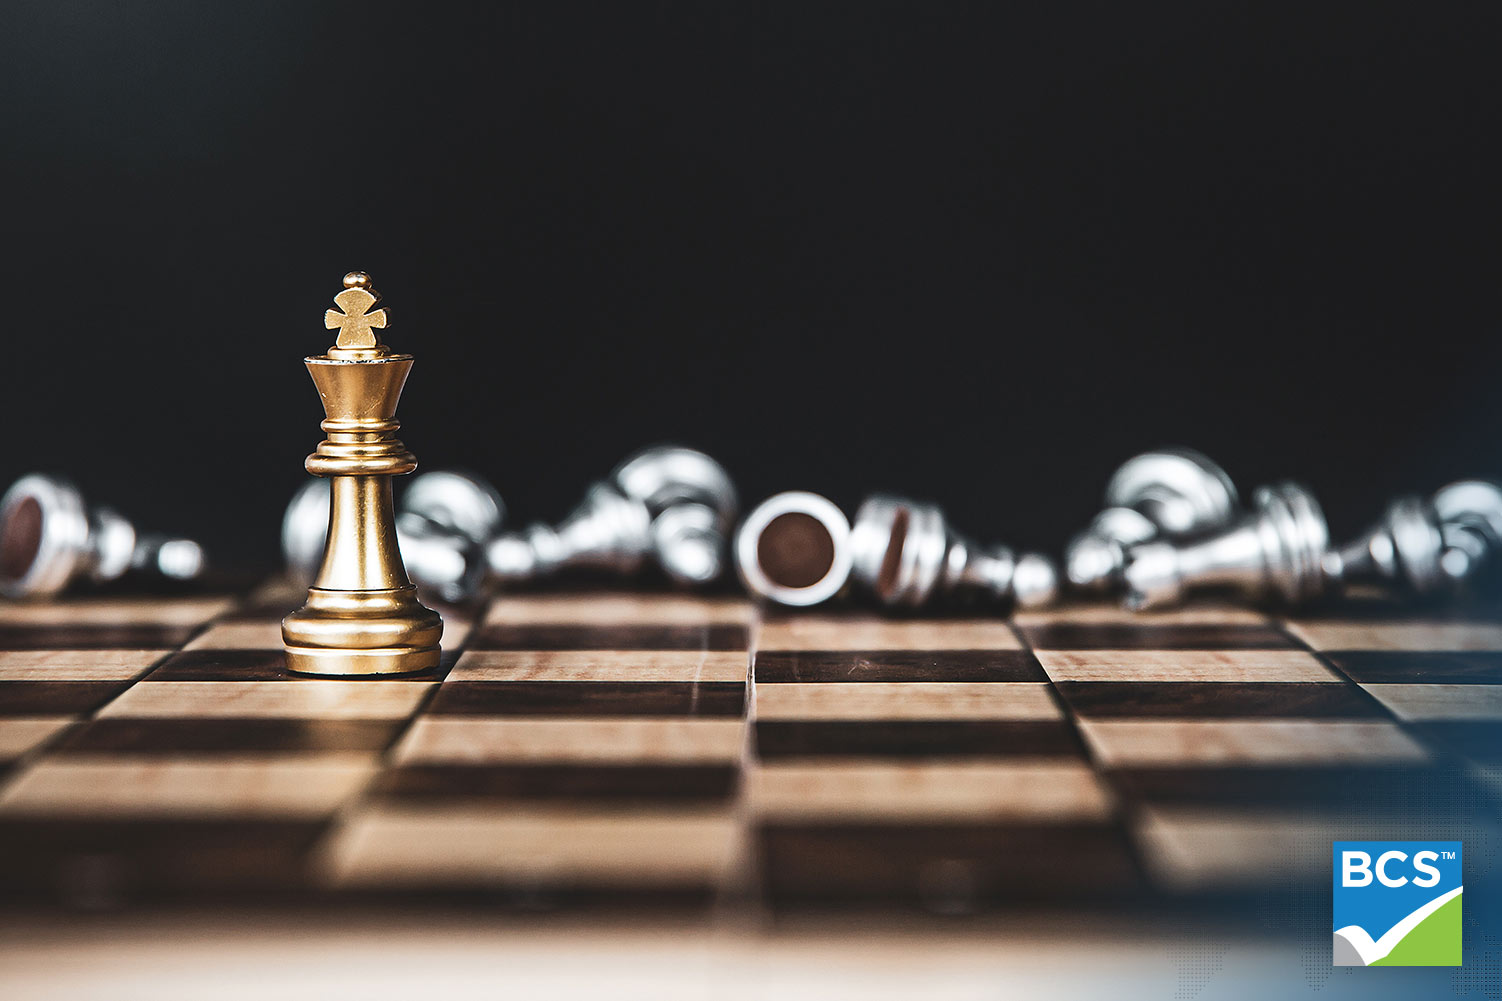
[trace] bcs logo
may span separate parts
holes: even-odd
[[[1334,930],[1333,964],[1339,966],[1459,966],[1462,961],[1461,916],[1462,879],[1461,842],[1346,841],[1333,843],[1334,878],[1333,897]]]

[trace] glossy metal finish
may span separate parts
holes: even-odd
[[[756,597],[789,607],[807,607],[825,602],[840,592],[850,576],[852,563],[851,532],[849,521],[837,506],[822,496],[800,490],[775,494],[750,511],[738,531],[735,544],[736,570],[746,588]]]
[[[378,300],[367,275],[357,272],[345,276],[345,290],[334,298],[341,311],[328,310],[325,326],[341,330],[336,344],[325,354],[304,360],[327,412],[322,427],[328,436],[304,464],[311,474],[330,478],[329,538],[305,606],[282,620],[289,669],[303,673],[345,675],[405,673],[436,667],[443,620],[419,602],[398,548],[390,477],[414,471],[417,460],[395,436],[397,404],[414,358],[393,353],[376,339],[373,329],[387,326],[385,310],[370,310]]]
[[[709,456],[688,448],[661,446],[640,451],[618,466],[607,480],[591,485],[580,505],[556,526],[538,524],[493,538],[485,547],[490,575],[499,582],[511,585],[556,574],[566,569],[587,568],[624,576],[638,573],[650,559],[678,584],[697,585],[715,580],[723,571],[727,535],[737,510],[737,495],[726,471]]]
[[[1363,581],[1394,585],[1416,593],[1429,593],[1453,583],[1441,564],[1445,546],[1440,524],[1432,508],[1419,497],[1402,497],[1391,503],[1380,521],[1359,538],[1325,555],[1324,564],[1327,575],[1344,583]]]
[[[1050,559],[1035,553],[1018,554],[1002,544],[983,548],[950,530],[942,510],[937,505],[877,494],[867,499],[857,512],[851,535],[853,576],[871,589],[885,605],[920,607],[941,596],[964,591],[984,592],[996,600],[1030,608],[1050,604],[1058,597],[1058,573]]]
[[[1418,595],[1443,592],[1476,577],[1502,546],[1502,488],[1485,481],[1461,481],[1442,488],[1427,502],[1418,497],[1403,497],[1391,503],[1380,521],[1362,536],[1326,557],[1326,571],[1346,582],[1369,582],[1392,586]]]
[[[700,504],[681,504],[669,508],[654,518],[651,525],[652,547],[664,572],[673,580],[683,584],[705,584],[718,579],[724,570],[726,541],[729,526],[714,509]]]
[[[505,518],[504,502],[493,486],[477,476],[457,471],[436,471],[416,475],[402,492],[398,513],[399,529],[403,519],[420,518],[433,528],[456,533],[470,540],[481,542],[493,536],[499,529]]]
[[[477,595],[487,572],[484,546],[499,530],[506,514],[504,504],[493,486],[477,477],[455,471],[437,471],[416,476],[403,493],[397,515],[398,540],[404,562],[419,590],[429,590],[447,602],[457,602]]]
[[[1502,486],[1488,481],[1461,481],[1445,486],[1434,495],[1431,504],[1440,524],[1446,548],[1440,562],[1447,575],[1456,582],[1470,581],[1491,564],[1502,549]]]
[[[1321,595],[1332,582],[1323,561],[1328,545],[1328,529],[1322,511],[1313,496],[1297,484],[1285,483],[1256,490],[1250,511],[1235,524],[1214,534],[1181,544],[1159,539],[1128,548],[1124,570],[1128,608],[1145,609],[1178,603],[1188,591],[1203,588],[1235,589],[1250,597],[1276,596],[1291,604]]]
[[[611,479],[624,495],[640,500],[654,512],[660,512],[682,504],[696,504],[709,507],[721,521],[733,520],[738,507],[737,494],[728,474],[720,464],[704,453],[680,446],[655,446],[636,453],[621,463],[612,473]]]
[[[1239,509],[1236,489],[1225,472],[1209,458],[1191,449],[1174,448],[1137,455],[1118,469],[1108,484],[1105,498],[1106,508],[1067,546],[1065,561],[1069,582],[1080,589],[1100,591],[1120,585],[1126,549],[1159,537],[1176,538],[1229,525]]]
[[[643,450],[621,463],[610,478],[623,495],[645,504],[651,516],[652,550],[660,567],[673,581],[688,585],[706,584],[718,578],[724,570],[728,537],[739,509],[738,494],[725,468],[704,453],[684,447],[660,446]]]
[[[567,568],[589,568],[621,575],[635,574],[651,552],[651,515],[644,504],[621,494],[607,483],[596,483],[587,490],[584,500],[557,526],[536,523],[518,532],[502,534],[487,544],[487,560],[491,577],[508,586],[548,576]]]
[[[140,534],[126,518],[107,508],[89,508],[78,490],[66,480],[32,473],[16,481],[0,499],[0,595],[15,598],[56,595],[81,578],[101,584],[132,572],[179,580],[196,578],[206,565],[202,548],[192,540]]]

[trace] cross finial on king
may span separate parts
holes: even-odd
[[[388,314],[385,308],[370,310],[381,298],[372,286],[370,276],[362,271],[348,273],[343,280],[344,290],[333,298],[340,310],[328,309],[325,314],[326,329],[339,329],[335,347],[342,349],[366,349],[379,347],[380,342],[374,332],[375,328],[385,329],[388,322]]]

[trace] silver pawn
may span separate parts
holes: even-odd
[[[138,533],[130,521],[109,508],[89,508],[78,490],[65,480],[32,473],[16,481],[0,500],[0,595],[12,598],[56,595],[82,577],[99,584],[114,580],[131,571],[176,580],[193,579],[201,574],[206,563],[203,549],[193,540]]]
[[[1082,590],[1103,591],[1120,585],[1126,549],[1159,537],[1176,538],[1225,526],[1233,519],[1239,508],[1238,494],[1230,478],[1217,464],[1199,452],[1185,448],[1173,448],[1136,455],[1117,470],[1106,487],[1104,510],[1066,547],[1065,564],[1069,583]]]
[[[1392,501],[1379,522],[1357,539],[1325,556],[1326,573],[1344,583],[1373,582],[1396,587],[1419,596],[1450,590],[1472,578],[1502,545],[1502,488],[1484,481],[1463,481],[1443,487],[1428,501],[1412,495]]]
[[[398,545],[409,576],[417,586],[449,603],[465,600],[478,592],[487,572],[483,545],[501,528],[505,507],[495,489],[478,477],[442,470],[415,476],[400,498],[396,521]],[[282,529],[283,554],[290,573],[300,581],[312,581],[323,558],[329,519],[330,490],[327,479],[311,478],[294,497],[285,512]]]
[[[1058,572],[1051,559],[1035,553],[1020,554],[1003,544],[983,548],[951,531],[939,506],[885,495],[873,495],[857,510],[851,537],[854,577],[872,590],[881,602],[890,606],[920,607],[936,596],[965,590],[985,592],[995,599],[1029,609],[1053,603],[1058,597]]]
[[[724,570],[726,538],[739,506],[734,486],[724,468],[707,455],[688,448],[665,446],[646,449],[625,460],[607,479],[590,486],[582,503],[558,525],[534,524],[521,531],[497,536],[485,547],[490,576],[505,585],[549,576],[567,568],[592,568],[624,576],[636,574],[650,558],[677,584],[700,585],[716,580]]]
[[[842,511],[832,502],[818,494],[802,491],[789,491],[770,496],[749,513],[736,534],[734,551],[737,572],[744,586],[757,598],[790,607],[807,607],[823,603],[844,590],[852,568],[851,525]]]
[[[1210,587],[1235,589],[1254,599],[1273,595],[1292,605],[1323,594],[1332,582],[1324,563],[1329,541],[1328,528],[1322,510],[1312,494],[1297,484],[1285,483],[1256,490],[1250,510],[1234,524],[1211,535],[1180,544],[1164,540],[1150,541],[1127,548],[1123,576],[1127,591],[1125,601],[1128,608],[1140,610],[1178,603],[1189,590]]]

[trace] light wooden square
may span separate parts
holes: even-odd
[[[400,764],[563,763],[655,764],[735,763],[742,757],[746,740],[745,724],[740,719],[657,717],[607,718],[519,718],[426,716],[418,719],[396,748],[395,758]]]
[[[292,681],[211,681],[143,682],[128,689],[97,713],[102,717],[362,719],[386,720],[407,718],[434,686],[430,682],[311,679]]]
[[[377,770],[375,754],[339,753],[265,757],[246,756],[234,760],[115,756],[74,756],[46,759],[24,770],[0,792],[0,815],[58,815],[106,818],[143,817],[312,817],[330,814],[367,784]]]
[[[1426,684],[1363,684],[1363,688],[1380,701],[1398,718],[1409,721],[1437,721],[1444,720],[1467,721],[1502,720],[1502,685]],[[1498,728],[1499,743],[1502,743],[1502,727]]]
[[[337,886],[464,887],[518,884],[531,886],[640,888],[714,885],[732,867],[744,845],[736,815],[725,809],[619,811],[467,807],[411,808],[384,807],[357,813],[336,831],[322,858],[326,880]]]
[[[778,822],[975,823],[1103,821],[1109,817],[1112,803],[1098,779],[1084,762],[1066,761],[912,763],[899,761],[870,760],[845,762],[802,761],[770,764],[748,772],[751,807],[758,820]]]
[[[76,717],[57,716],[39,717],[24,717],[0,718],[0,761],[9,761],[21,757],[48,740],[75,721]]]
[[[166,650],[71,650],[44,650],[0,651],[0,681],[126,681],[138,676],[172,651]]]
[[[206,622],[229,609],[233,603],[232,598],[199,597],[195,598],[99,598],[65,599],[36,603],[24,602],[0,604],[0,625],[30,627],[85,626],[146,626],[187,627]]]
[[[279,650],[283,648],[280,619],[268,621],[240,621],[220,623],[213,625],[184,646],[184,650],[225,649],[270,649]]]
[[[744,682],[749,675],[749,657],[744,651],[468,651],[461,655],[447,680],[454,681],[585,681],[610,682]]]
[[[1237,683],[1336,682],[1341,680],[1312,654],[1298,650],[1085,650],[1071,651],[1037,650],[1036,656],[1053,682],[1233,682]]]
[[[1314,649],[1324,651],[1350,650],[1443,651],[1502,651],[1502,623],[1476,622],[1386,621],[1381,622],[1330,620],[1290,621],[1285,624],[1296,635]]]
[[[524,596],[499,595],[491,604],[483,620],[486,626],[567,625],[603,627],[618,626],[661,626],[746,625],[752,620],[753,608],[745,599],[704,597],[688,595],[644,595],[612,594],[608,595]]]
[[[1397,724],[1387,721],[1279,719],[1080,719],[1077,724],[1104,767],[1161,766],[1214,767],[1237,766],[1412,763],[1425,761],[1429,754]]]
[[[1050,685],[1040,682],[864,682],[860,683],[792,683],[758,684],[755,689],[755,715],[761,720],[1061,720],[1062,712],[1050,693]]]
[[[951,621],[933,620],[896,621],[875,617],[842,617],[810,615],[762,624],[755,646],[762,651],[873,650],[1014,650],[1021,649],[1021,642],[1005,621],[993,619]]]

